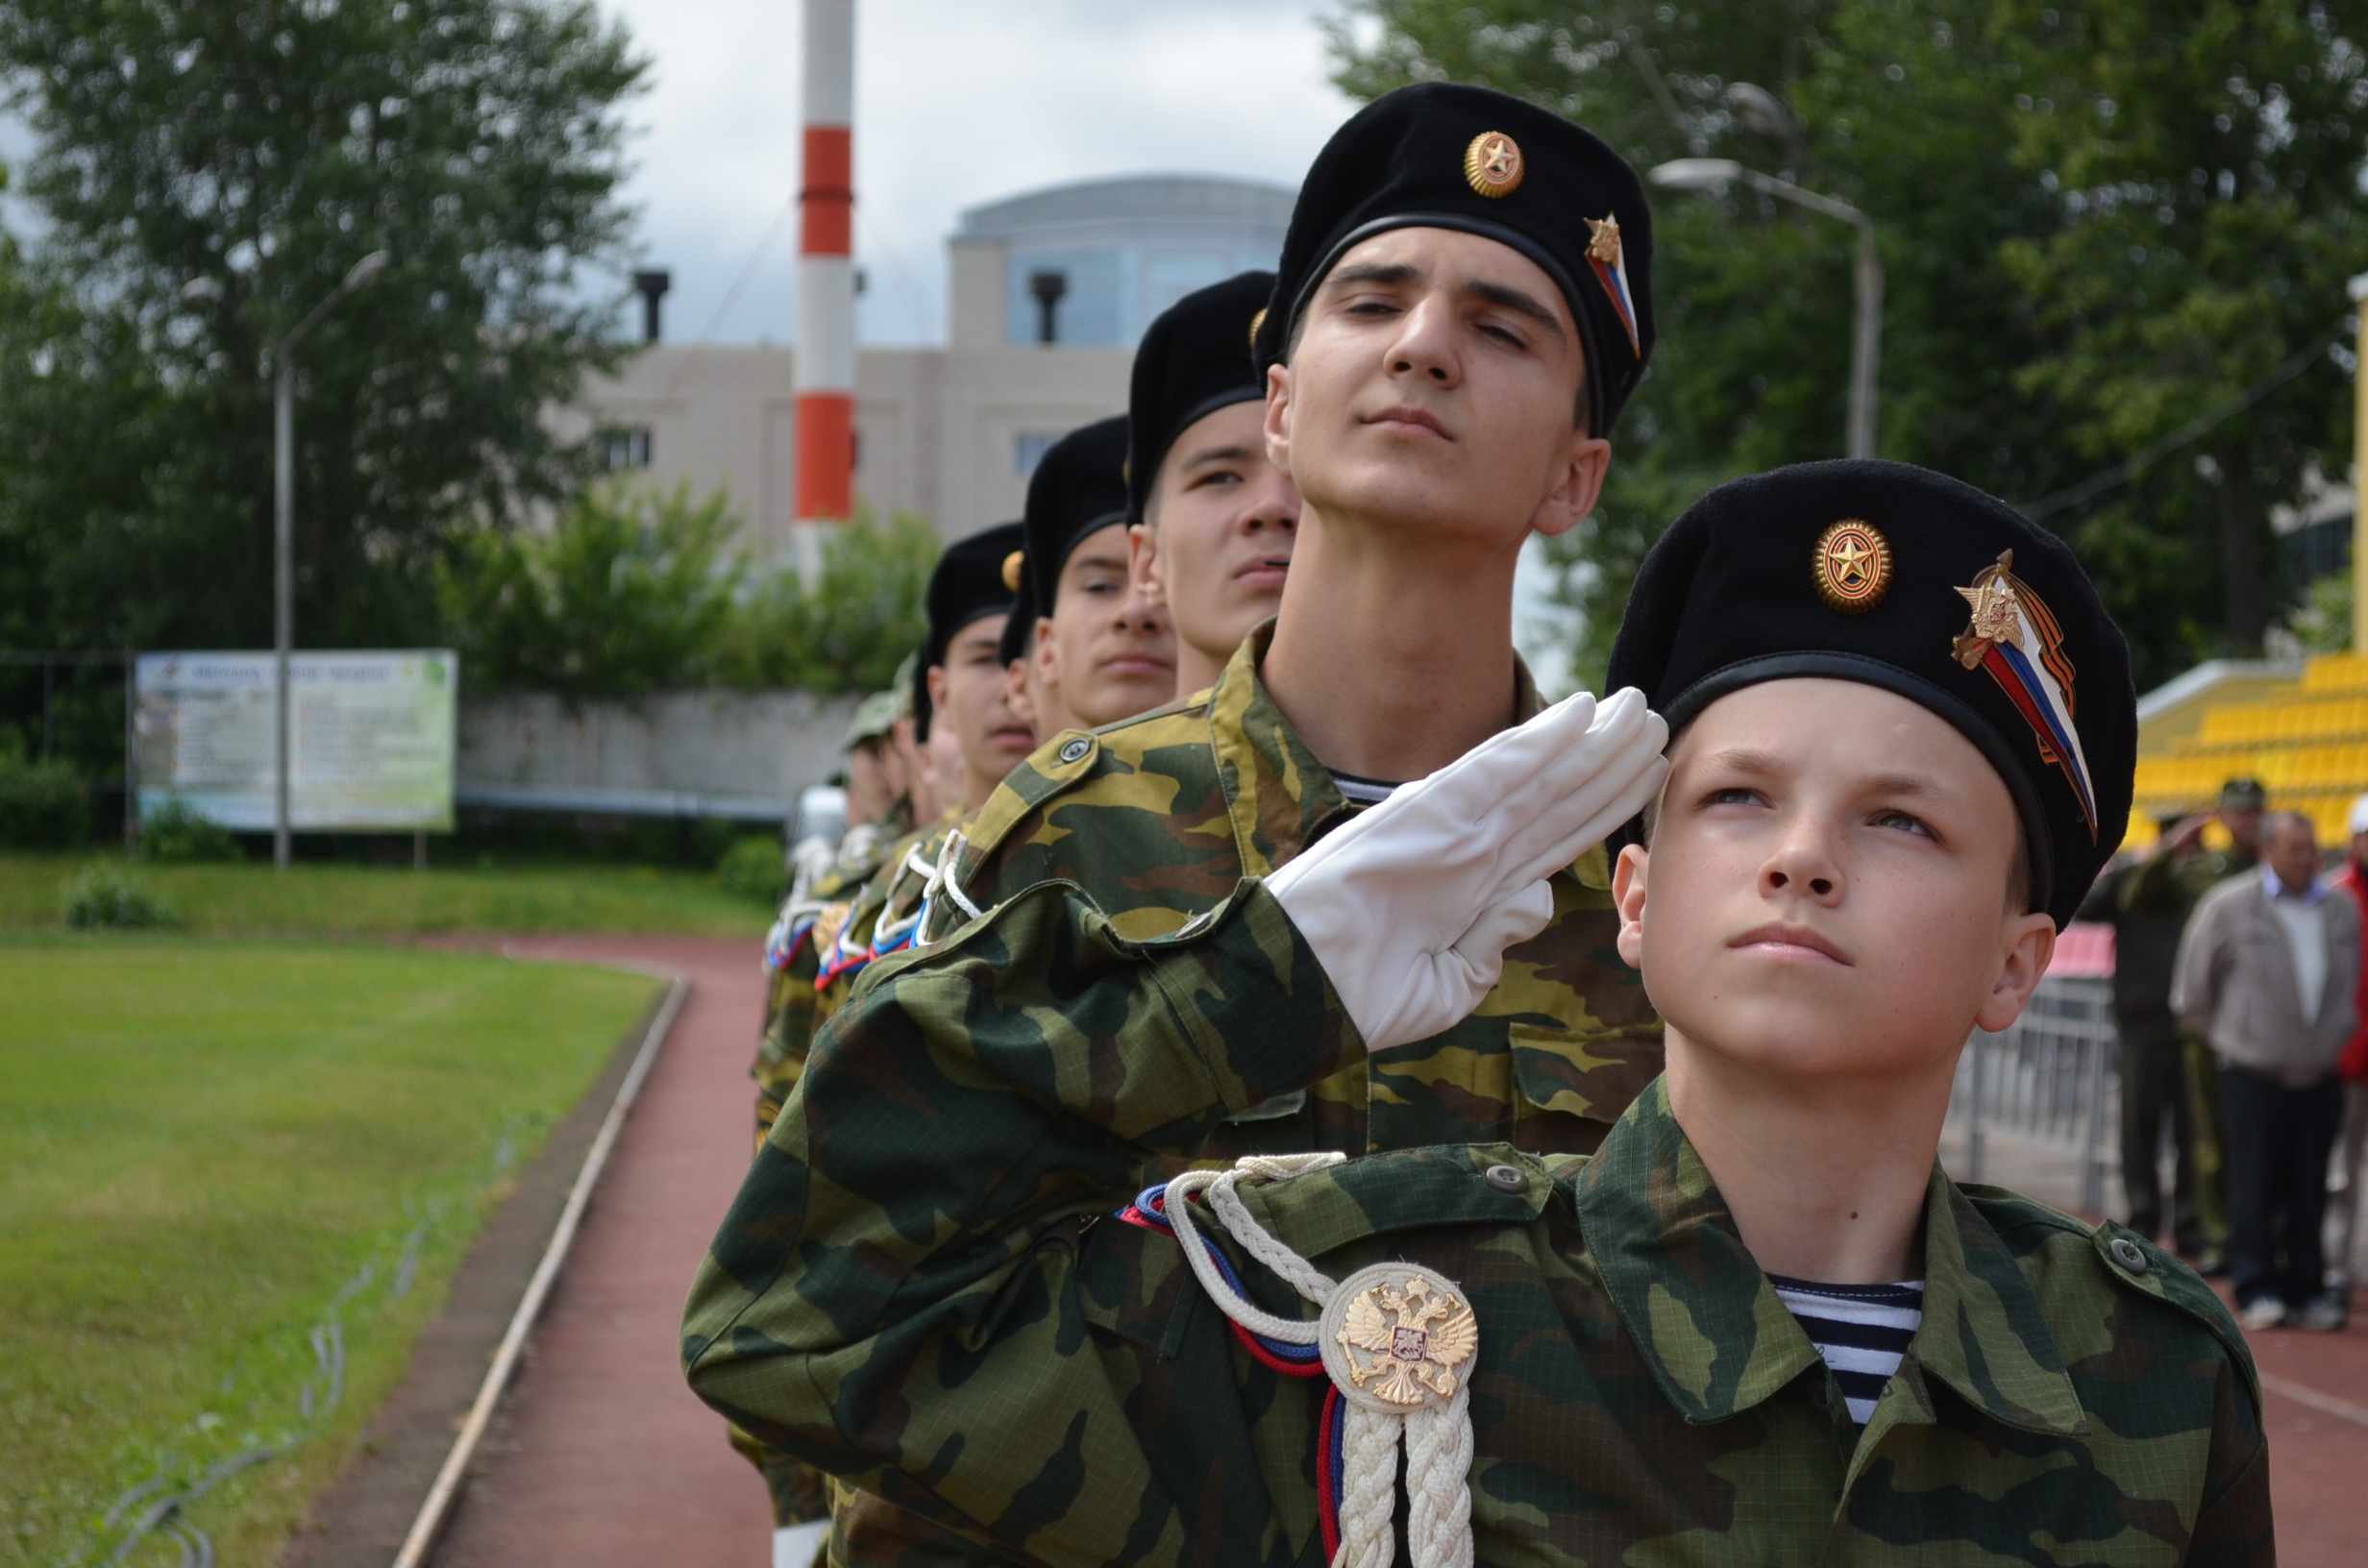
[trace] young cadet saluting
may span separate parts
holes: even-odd
[[[1189,697],[1213,688],[1247,634],[1275,614],[1286,578],[1299,508],[1296,487],[1268,457],[1263,428],[1265,385],[1248,353],[1250,334],[1272,291],[1273,274],[1250,271],[1184,297],[1150,324],[1135,357],[1129,405],[1128,480],[1133,578],[1146,599],[1168,609],[1176,636],[1176,695]]]
[[[1190,934],[1129,942],[1073,888],[1046,883],[878,976],[838,1019],[718,1237],[686,1313],[685,1364],[702,1397],[832,1470],[927,1493],[1042,1563],[1391,1563],[1401,1528],[1411,1564],[2270,1563],[2275,1557],[2257,1382],[2239,1332],[2201,1280],[2152,1242],[1944,1176],[1934,1156],[1966,1034],[2012,1022],[2128,818],[2136,726],[2125,647],[2065,547],[1999,502],[1922,470],[1861,461],[1806,466],[1721,487],[1676,523],[1640,573],[1612,663],[1679,727],[1665,769],[1637,690],[1561,704],[1409,787],[1266,879],[1246,881]],[[1124,1203],[1146,1159],[1190,1152],[1220,1120],[1439,1026],[1487,991],[1502,950],[1548,917],[1540,877],[1663,781],[1644,845],[1620,853],[1618,942],[1667,1017],[1668,1067],[1591,1157],[1531,1157],[1504,1143],[1248,1161],[1233,1171],[1195,1170]]]
[[[1025,540],[1020,600],[1001,647],[1006,664],[1026,663],[1022,675],[1039,741],[1070,729],[1086,730],[1123,720],[1171,700],[1175,691],[1175,642],[1167,611],[1146,599],[1129,576],[1126,469],[1127,419],[1122,414],[1082,427],[1048,447],[1030,478],[1024,517]]]
[[[1035,754],[967,829],[955,875],[970,907],[984,909],[1049,877],[1075,881],[1126,937],[1169,934],[1211,909],[1245,876],[1271,872],[1369,805],[1536,712],[1540,701],[1512,644],[1513,574],[1525,538],[1572,528],[1591,511],[1611,453],[1606,437],[1650,350],[1649,216],[1636,174],[1599,139],[1556,114],[1481,88],[1428,84],[1387,95],[1348,121],[1320,155],[1303,184],[1257,341],[1268,453],[1300,493],[1295,543],[1277,621],[1244,642],[1208,694],[1093,736],[1071,736]],[[1637,977],[1613,957],[1608,864],[1592,852],[1554,879],[1555,919],[1516,954],[1477,1014],[1266,1105],[1215,1139],[1209,1151],[1364,1149],[1502,1137],[1529,1149],[1590,1150],[1661,1064],[1657,1026]],[[933,935],[950,930],[963,907],[943,899]]]
[[[1010,703],[996,651],[1013,598],[1003,579],[1003,563],[1020,543],[1020,525],[1006,524],[954,543],[942,553],[925,590],[927,638],[914,658],[906,699],[921,742],[949,729],[960,740],[961,791],[944,818],[881,841],[869,851],[871,866],[851,881],[836,879],[785,905],[767,945],[768,1008],[752,1074],[757,1083],[756,1130],[760,1144],[805,1066],[815,1030],[843,997],[830,966],[852,968],[848,951],[869,957],[871,932],[885,894],[873,892],[895,879],[919,846],[933,851],[952,821],[977,809],[1002,775],[1032,748],[1032,734]],[[777,1532],[825,1517],[830,1503],[823,1477],[734,1428],[729,1438],[764,1478],[771,1497]]]
[[[1007,523],[957,541],[943,551],[925,590],[927,638],[913,662],[911,706],[918,740],[926,743],[937,728],[952,728],[963,759],[960,791],[939,818],[882,845],[867,875],[784,912],[768,945],[768,965],[778,976],[752,1074],[759,1084],[758,1135],[761,1139],[803,1066],[814,1030],[827,1012],[818,1010],[818,995],[840,974],[869,959],[871,922],[855,920],[873,885],[897,879],[919,848],[933,855],[948,827],[977,810],[1005,773],[1026,755],[1032,733],[1010,700],[996,653],[1014,599],[1004,580],[1004,563],[1020,544],[1020,525]]]

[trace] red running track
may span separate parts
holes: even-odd
[[[565,1563],[570,1568],[762,1568],[771,1561],[771,1521],[766,1490],[753,1470],[727,1446],[723,1422],[690,1394],[676,1356],[681,1309],[695,1271],[747,1168],[752,1151],[753,1089],[747,1075],[762,1016],[761,943],[752,939],[555,937],[508,940],[498,945],[521,957],[592,960],[686,975],[692,988],[615,1146],[518,1373],[478,1458],[458,1509],[432,1559],[440,1568],[505,1568],[528,1562]]]

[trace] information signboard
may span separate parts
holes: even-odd
[[[458,658],[449,649],[300,653],[291,658],[290,822],[294,829],[319,831],[448,831],[453,827]],[[234,831],[270,831],[275,818],[275,657],[269,652],[142,653],[136,671],[135,778],[143,818],[176,799]]]

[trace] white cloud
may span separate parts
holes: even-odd
[[[1085,178],[1153,170],[1231,174],[1293,184],[1353,104],[1330,85],[1316,15],[1332,8],[1316,0],[858,0],[856,124],[857,257],[870,281],[858,319],[866,342],[938,341],[945,331],[945,240],[962,208],[1025,189]],[[646,259],[673,270],[667,335],[741,339],[794,337],[795,214],[777,224],[799,182],[801,10],[794,0],[619,0],[614,9],[654,61],[652,90],[634,106],[639,167],[628,190],[642,208]],[[774,240],[728,313],[717,311],[770,228]]]

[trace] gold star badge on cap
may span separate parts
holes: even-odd
[[[1512,137],[1500,132],[1491,131],[1476,135],[1468,145],[1464,159],[1464,169],[1468,184],[1477,194],[1491,199],[1506,197],[1520,185],[1525,173],[1525,163],[1520,150]]]
[[[1861,520],[1845,519],[1831,526],[1820,537],[1814,550],[1813,568],[1818,593],[1829,606],[1847,616],[1863,613],[1881,602],[1890,585],[1893,559],[1887,540],[1877,529]]]
[[[1018,592],[1024,558],[1024,551],[1015,551],[1008,553],[1001,564],[1000,578],[1008,591]]]

